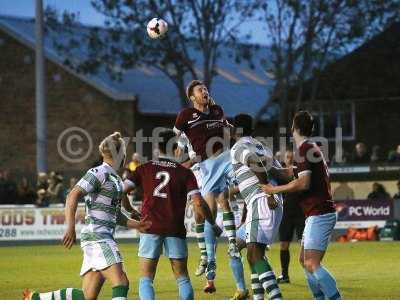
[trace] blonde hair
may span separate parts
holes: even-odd
[[[126,150],[125,143],[120,132],[114,132],[114,133],[108,136],[101,142],[99,146],[99,150],[100,154],[104,157],[115,159],[117,158],[112,155],[117,155],[119,154],[121,149],[123,150],[124,155],[126,154]]]

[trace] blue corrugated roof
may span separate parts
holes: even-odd
[[[71,70],[70,71],[83,80],[92,85],[116,100],[133,100],[137,95],[139,111],[145,114],[176,114],[181,108],[181,103],[175,85],[161,72],[150,66],[143,69],[137,68],[125,70],[120,81],[112,79],[106,71],[101,71],[96,74],[77,74]],[[250,69],[247,63],[236,64],[233,58],[229,57],[229,48],[221,48],[221,56],[218,61],[219,75],[215,77],[211,87],[211,93],[216,101],[222,106],[228,116],[233,116],[238,113],[247,113],[255,116],[259,110],[265,103],[268,92],[272,87],[274,83],[266,74],[260,64],[255,65],[254,69]],[[35,44],[34,19],[0,16],[0,28],[12,35],[23,43],[31,47]],[[68,37],[66,33],[47,30],[45,38],[45,49],[46,57],[64,67],[64,58],[55,50],[54,39],[58,42],[66,42]],[[85,43],[81,42],[82,47],[73,52],[73,60],[82,61],[87,54]],[[263,56],[267,56],[268,48],[262,48],[255,53],[255,62],[259,62]],[[74,29],[73,35],[78,37],[89,29],[84,26]],[[201,55],[193,50],[194,57],[199,70],[201,70]]]

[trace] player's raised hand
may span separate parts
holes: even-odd
[[[145,232],[152,226],[152,222],[149,220],[147,220],[146,218],[139,221],[139,222],[137,230],[140,232],[144,233]]]
[[[76,235],[75,228],[68,228],[65,233],[63,237],[63,245],[68,249],[69,249],[73,246],[76,241]]]
[[[152,222],[150,221],[146,218],[143,219],[139,221],[133,220],[128,220],[127,225],[128,228],[135,229],[142,233],[144,233],[152,226]]]
[[[273,194],[274,192],[274,186],[270,184],[265,184],[261,185],[263,191],[267,194]]]

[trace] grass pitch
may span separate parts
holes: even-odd
[[[365,243],[331,244],[325,259],[325,264],[335,276],[345,300],[365,299],[378,300],[400,299],[400,242],[366,242]],[[0,247],[0,300],[7,300],[21,299],[20,295],[23,289],[27,287],[40,291],[48,291],[66,287],[80,287],[81,283],[79,273],[82,258],[79,246],[75,246],[71,251],[56,245],[49,246],[26,246]],[[195,291],[195,299],[228,299],[236,291],[226,252],[226,244],[221,243],[218,250],[217,286],[217,293],[212,295],[206,295],[201,291],[204,284],[204,278],[191,277]],[[297,261],[299,246],[294,243],[291,248],[291,263],[290,267],[291,285],[281,285],[284,298],[296,300],[312,299],[302,271]],[[154,285],[157,299],[177,299],[177,289],[167,258],[161,257]],[[129,299],[138,299],[138,270],[137,243],[120,243],[120,249],[125,261],[125,266],[130,282]],[[279,246],[274,244],[268,254],[276,273],[280,274],[279,253]],[[197,263],[198,253],[196,243],[189,243],[189,269],[193,273]],[[103,287],[99,300],[106,299],[111,299],[111,286],[106,283]],[[249,283],[248,267],[245,263],[246,279]]]

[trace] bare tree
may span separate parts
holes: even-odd
[[[185,80],[198,78],[202,78],[207,86],[211,87],[213,79],[217,73],[217,68],[222,46],[230,49],[232,55],[240,59],[251,59],[245,55],[253,48],[248,45],[244,45],[239,37],[239,26],[244,22],[252,18],[256,9],[261,5],[257,1],[225,0],[186,0],[180,1],[162,0],[92,0],[92,6],[105,17],[104,31],[94,27],[85,32],[84,39],[87,45],[87,56],[84,61],[73,64],[67,62],[78,71],[88,73],[95,72],[105,66],[109,74],[116,79],[121,78],[121,71],[133,67],[150,66],[159,70],[169,78],[175,85],[182,101],[182,105],[186,105],[185,86]],[[169,32],[162,40],[150,40],[146,34],[146,23],[155,16],[165,19],[169,24]],[[66,25],[74,26],[74,16],[64,14],[61,24],[59,17],[51,9],[47,13],[49,26],[55,29],[61,25],[65,33]],[[65,54],[73,53],[75,47],[82,47],[82,37],[71,35],[68,43],[57,43],[57,49]],[[201,68],[195,68],[201,64]]]
[[[288,116],[289,91],[295,90],[294,96],[290,93],[293,102],[299,107],[304,94],[304,83],[308,80],[312,81],[310,101],[314,100],[318,87],[319,73],[329,62],[340,56],[344,55],[399,18],[400,2],[396,0],[379,1],[365,0],[352,1],[344,0],[275,0],[273,1],[261,1],[263,13],[267,26],[267,33],[271,40],[272,62],[270,70],[275,76],[275,86],[265,105],[258,114],[258,120],[276,101],[280,109],[279,120],[279,127],[287,126]]]

